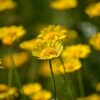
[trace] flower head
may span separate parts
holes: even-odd
[[[31,51],[35,48],[41,45],[44,41],[41,39],[31,39],[33,40],[28,40],[23,42],[20,44],[20,48]]]
[[[34,94],[31,98],[33,100],[50,100],[52,96],[51,94],[52,93],[46,90],[42,90]]]
[[[100,92],[100,82],[96,84],[96,90]]]
[[[78,58],[86,58],[89,54],[91,51],[89,46],[84,44],[76,44],[78,45],[67,46],[64,51],[62,55],[65,59],[67,57]]]
[[[64,63],[66,72],[70,72],[68,73],[73,72],[79,70],[82,66],[81,62],[77,59],[73,58],[68,58],[64,60]],[[62,73],[64,73],[64,70],[62,64],[59,68],[59,71]]]
[[[100,50],[100,33],[96,33],[98,34],[92,34],[94,35],[90,38],[89,42],[96,50]]]
[[[53,1],[50,5],[52,8],[59,10],[64,10],[74,8],[78,5],[77,0],[57,0]]]
[[[100,16],[100,2],[96,3],[94,3],[87,7],[85,11],[87,15],[89,15],[91,17]]]
[[[66,38],[67,35],[66,34],[68,31],[69,30],[63,27],[64,26],[56,25],[50,25],[46,27],[42,30],[41,31],[39,35],[36,37],[41,38],[45,40],[61,40],[65,38]]]
[[[9,26],[11,27],[6,27],[0,28],[0,38],[4,44],[9,45],[10,45],[16,40],[23,36],[25,34],[25,30],[24,30],[23,26]]]
[[[23,93],[28,96],[32,95],[37,92],[41,90],[42,88],[42,86],[38,83],[30,83],[25,85],[22,87],[22,89]]]
[[[96,94],[92,94],[86,97],[77,99],[78,100],[99,100],[100,99],[100,95]]]
[[[3,11],[8,9],[12,9],[16,7],[16,3],[12,0],[0,0],[0,11]]]
[[[14,87],[10,87],[4,84],[0,84],[0,100],[14,100],[14,97],[18,97],[20,95],[17,93],[17,89]]]
[[[26,62],[29,60],[29,56],[28,53],[24,52],[15,52],[12,54],[14,62],[16,67],[20,67],[21,66]],[[12,63],[10,56],[7,54],[5,54],[2,58],[2,64],[7,68],[11,68],[12,66],[13,68]]]
[[[32,55],[37,57],[39,59],[44,59],[44,60],[48,59],[52,59],[58,57],[61,53],[63,49],[63,46],[60,42],[56,41],[45,41],[45,42],[40,45],[40,46],[35,48],[34,50],[33,48]]]

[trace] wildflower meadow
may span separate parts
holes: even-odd
[[[0,100],[100,100],[100,21],[100,0],[0,0]]]

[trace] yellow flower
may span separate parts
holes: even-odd
[[[0,11],[3,11],[8,9],[12,9],[16,7],[16,3],[14,1],[10,0],[0,0]]]
[[[63,49],[63,46],[60,42],[56,41],[47,41],[43,43],[39,46],[37,46],[34,50],[33,48],[32,55],[38,58],[39,59],[45,59],[43,60],[56,58],[59,56],[60,56],[61,53]]]
[[[31,39],[33,40],[28,40],[23,42],[20,44],[20,48],[31,51],[35,48],[38,47],[42,42],[43,44],[43,40],[41,39]]]
[[[48,61],[45,61],[41,63],[38,70],[39,74],[45,77],[50,77],[51,76],[51,72]],[[58,68],[59,64],[58,59],[53,59],[52,61],[53,67],[52,65],[54,75],[59,75],[59,71]]]
[[[14,100],[14,98],[19,96],[18,92],[17,94],[17,89],[14,87],[8,87],[8,86],[4,84],[0,84],[0,100]]]
[[[52,98],[51,92],[50,92],[46,90],[42,90],[34,94],[31,98],[31,100],[50,100],[51,96]]]
[[[42,86],[38,83],[30,83],[25,85],[22,87],[22,89],[23,93],[28,96],[32,95],[37,92],[41,90],[42,88]]]
[[[68,57],[81,58],[86,58],[89,54],[91,51],[89,46],[84,44],[76,44],[78,45],[67,46],[62,54],[62,55],[64,58]]]
[[[36,37],[41,38],[45,40],[61,40],[65,38],[66,38],[66,33],[68,33],[68,29],[64,28],[63,26],[57,25],[50,25],[46,27],[42,30],[41,31],[39,35]]]
[[[28,53],[24,52],[21,52],[17,53],[19,52],[14,52],[13,55],[13,59],[16,67],[20,67],[21,66],[26,62],[29,60],[29,56]],[[2,59],[2,63],[5,67],[9,68],[13,67],[12,64],[11,57],[7,54],[3,56]]]
[[[82,66],[81,62],[77,59],[73,58],[66,58],[68,59],[64,59],[64,63],[66,71],[67,72],[69,73],[72,72],[79,70]],[[59,68],[59,70],[62,74],[63,73],[65,72],[63,67],[62,64]]]
[[[49,5],[53,8],[59,10],[65,10],[69,9],[74,8],[78,5],[77,0],[56,0],[54,1]]]
[[[99,91],[100,91],[100,82],[96,84],[96,90]]]
[[[86,97],[77,99],[78,100],[100,100],[100,95],[96,94],[91,94],[93,95],[90,95]]]
[[[86,14],[90,16],[91,17],[100,16],[100,2],[96,2],[98,3],[94,3],[89,6],[85,9]]]
[[[24,30],[23,26],[8,26],[10,27],[6,27],[0,28],[0,38],[4,44],[9,45],[10,45],[16,40],[23,36],[25,34],[25,30]]]
[[[100,50],[100,33],[96,33],[98,34],[92,34],[94,35],[90,38],[89,42],[96,50]]]

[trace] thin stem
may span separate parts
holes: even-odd
[[[12,84],[12,78],[13,74],[12,76],[13,73],[12,68],[9,68],[8,71],[8,86],[10,86],[11,88]]]
[[[52,64],[51,60],[49,60],[49,62],[51,73],[53,81],[54,89],[54,100],[56,100],[56,87],[55,78],[53,73]]]
[[[14,62],[13,55],[13,48],[11,46],[10,50],[10,54],[9,52],[12,64],[12,71],[14,71],[14,72],[18,86],[19,86],[20,89],[21,85],[21,84],[18,72],[17,71],[16,66]],[[23,97],[22,95],[23,100],[27,100],[24,95]],[[10,78],[10,74],[9,72],[9,76]]]
[[[66,76],[63,76],[66,78],[64,78],[68,86],[68,90],[71,98],[71,100],[75,100],[73,96],[72,90],[69,82],[70,81],[70,77],[66,71],[66,69],[63,61],[61,55],[59,58],[61,63],[64,70],[64,72]]]
[[[77,75],[78,81],[80,92],[80,96],[83,97],[84,97],[84,92],[83,85],[82,78],[80,70],[77,72]]]
[[[16,65],[15,65],[12,52],[13,52],[12,49],[11,47],[11,49],[10,56],[13,68],[13,70],[15,74],[16,80],[19,87],[21,87],[21,83],[19,77],[19,75],[16,69]]]

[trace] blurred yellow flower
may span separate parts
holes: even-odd
[[[96,94],[91,94],[93,95],[90,95],[86,97],[77,99],[78,100],[100,100],[100,95]]]
[[[100,82],[96,84],[96,90],[99,91],[100,91]]]
[[[37,46],[34,50],[33,48],[32,55],[38,58],[39,59],[45,59],[43,60],[56,58],[59,56],[60,56],[61,53],[63,49],[63,46],[61,42],[57,41],[47,41],[43,43],[39,46]]]
[[[28,40],[23,42],[20,44],[20,48],[31,51],[35,48],[41,45],[41,43],[45,42],[41,39],[31,39],[33,40]]]
[[[88,6],[85,10],[86,14],[90,16],[91,17],[100,16],[100,2],[96,2],[98,3],[94,3]]]
[[[100,33],[95,33],[97,34],[92,34],[94,35],[90,38],[89,42],[96,50],[100,50]]]
[[[65,10],[77,7],[78,3],[77,0],[56,0],[52,2],[51,2],[50,6],[52,6],[50,7],[58,10]]]
[[[65,59],[67,57],[78,58],[86,58],[89,54],[91,51],[89,46],[84,44],[79,44],[75,45],[67,46],[62,54],[62,55]]]
[[[29,56],[28,53],[24,52],[21,52],[17,53],[19,52],[14,52],[13,55],[13,59],[16,67],[20,67],[21,66],[26,62],[29,60]],[[13,67],[12,64],[11,57],[7,54],[5,54],[2,58],[2,63],[5,67],[9,68]]]
[[[81,62],[80,61],[80,60],[73,58],[66,58],[68,59],[64,59],[64,63],[66,71],[67,72],[69,73],[72,72],[79,70],[82,66]],[[65,72],[63,67],[62,64],[59,68],[59,70],[62,74],[63,73]]]
[[[26,31],[24,30],[23,26],[10,26],[6,27],[0,28],[0,38],[4,44],[9,45],[11,45],[14,41],[18,39],[24,35]]]
[[[24,85],[22,88],[23,93],[28,96],[30,96],[39,91],[43,88],[42,87],[39,83],[31,83]]]
[[[31,98],[31,100],[50,100],[52,96],[51,92],[50,92],[46,90],[42,90],[34,94]]]
[[[0,100],[16,100],[14,98],[19,96],[18,92],[17,94],[17,89],[14,87],[8,87],[8,86],[4,84],[0,84]]]
[[[12,0],[0,0],[0,11],[3,11],[8,9],[12,9],[16,7],[16,3]]]
[[[41,63],[39,67],[38,72],[39,74],[45,77],[50,77],[51,76],[51,72],[48,61],[45,61]],[[52,62],[53,66],[52,67],[54,75],[59,75],[59,71],[58,68],[59,64],[58,59],[53,59]]]
[[[62,26],[58,25],[50,25],[41,30],[40,34],[36,37],[41,38],[45,40],[61,40],[65,38],[66,38],[67,34],[65,33],[68,33],[68,29]]]

